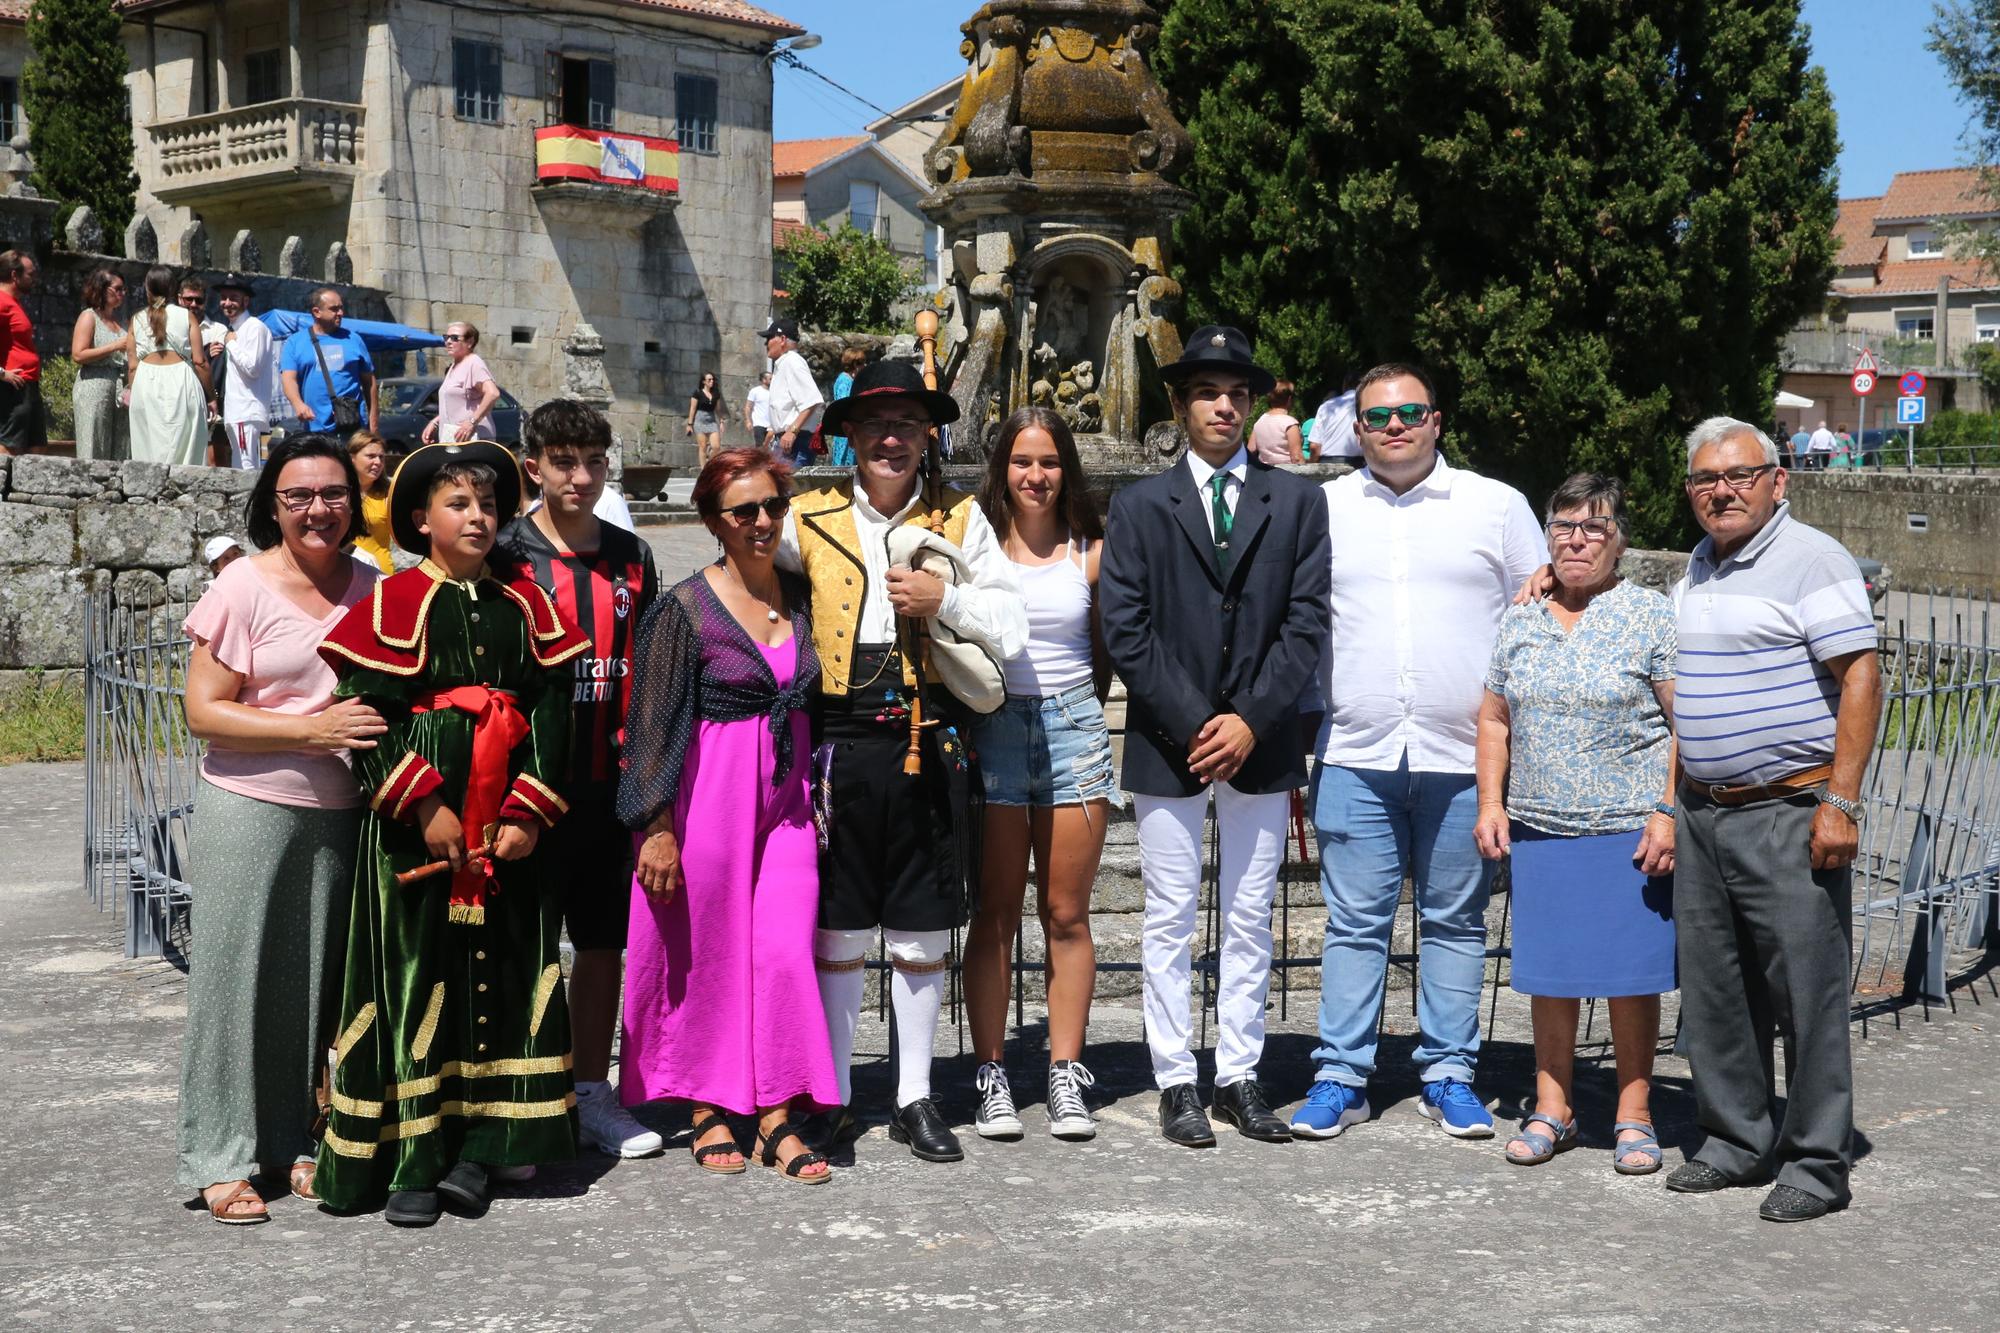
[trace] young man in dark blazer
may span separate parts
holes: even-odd
[[[1180,462],[1116,494],[1111,505],[1100,575],[1101,620],[1107,648],[1129,694],[1123,786],[1134,793],[1146,896],[1143,932],[1144,1010],[1165,1138],[1185,1146],[1211,1146],[1215,1139],[1200,1102],[1190,1036],[1190,957],[1198,910],[1206,809],[1213,794],[1220,830],[1220,943],[1215,1112],[1249,1138],[1288,1142],[1290,1130],[1270,1109],[1257,1080],[1272,952],[1271,909],[1283,852],[1290,793],[1307,781],[1298,704],[1317,674],[1330,626],[1328,512],[1319,489],[1303,478],[1257,462],[1242,446],[1252,398],[1270,392],[1274,376],[1252,362],[1246,337],[1234,328],[1198,329],[1180,360],[1161,371],[1190,446]]]

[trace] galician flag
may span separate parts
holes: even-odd
[[[607,134],[600,139],[601,155],[600,175],[607,181],[643,182],[646,175],[646,144],[644,139],[633,137],[615,137]]]

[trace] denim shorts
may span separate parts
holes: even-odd
[[[1057,695],[1040,698],[1010,695],[999,710],[978,720],[975,740],[988,804],[1045,808],[1072,805],[1102,798],[1122,808],[1124,801],[1115,779],[1109,733],[1101,705],[1088,682]]]

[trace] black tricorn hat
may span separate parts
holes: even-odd
[[[885,396],[909,397],[923,404],[934,426],[955,422],[960,416],[959,406],[950,395],[927,387],[919,371],[905,362],[882,359],[869,364],[855,376],[850,395],[831,404],[825,409],[820,427],[820,435],[845,436],[848,417],[861,400]]]
[[[509,449],[493,441],[476,440],[462,443],[437,443],[421,447],[409,454],[398,467],[390,486],[391,526],[396,543],[413,554],[428,555],[429,539],[418,529],[412,511],[427,507],[432,480],[441,469],[450,464],[486,464],[497,474],[494,490],[499,523],[503,525],[517,513],[524,487],[519,462]]]
[[[1160,367],[1159,373],[1168,383],[1176,385],[1199,370],[1229,370],[1244,374],[1254,395],[1270,393],[1276,381],[1272,373],[1253,362],[1247,337],[1233,326],[1202,326],[1188,339],[1181,356],[1176,362]]]

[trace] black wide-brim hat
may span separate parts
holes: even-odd
[[[855,376],[850,395],[829,405],[823,413],[820,429],[822,435],[844,436],[851,411],[864,399],[892,396],[908,397],[921,402],[934,425],[944,425],[958,420],[960,413],[957,403],[950,395],[927,387],[920,372],[908,363],[883,359],[869,364]]]
[[[416,555],[428,555],[429,539],[418,529],[412,512],[427,507],[433,477],[447,464],[487,464],[496,474],[494,491],[499,525],[503,525],[517,514],[524,488],[519,462],[509,449],[493,441],[476,440],[460,443],[437,443],[420,447],[404,458],[391,481],[389,501],[393,536],[398,546]]]
[[[1227,370],[1245,375],[1254,396],[1268,394],[1276,384],[1275,376],[1252,360],[1249,341],[1241,331],[1232,326],[1202,326],[1188,340],[1178,361],[1159,368],[1160,376],[1171,384],[1177,385],[1200,370]]]

